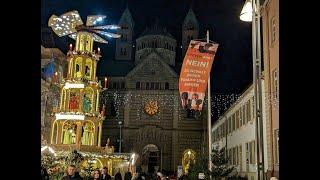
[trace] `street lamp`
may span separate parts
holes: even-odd
[[[252,20],[252,4],[251,0],[247,0],[244,5],[240,14],[240,20],[248,22],[251,22]]]
[[[119,153],[121,153],[121,149],[122,139],[121,133],[122,121],[118,121],[119,126],[120,130],[120,134],[119,145]]]
[[[261,49],[260,16],[260,4],[259,0],[246,0],[243,8],[240,14],[240,20],[250,22],[252,21],[252,40],[253,70],[253,74],[254,96],[254,108],[256,128],[257,160],[257,172],[258,180],[265,180],[264,167],[264,158],[263,131],[263,127],[262,100],[261,71]]]

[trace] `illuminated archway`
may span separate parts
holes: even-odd
[[[196,152],[194,150],[190,149],[187,149],[183,152],[182,157],[182,163],[184,174],[187,174],[190,167],[190,165],[195,163],[196,156]]]
[[[160,151],[158,147],[156,145],[152,144],[149,144],[145,146],[144,147],[142,150],[142,154],[141,163],[144,168],[148,168],[144,171],[147,171],[153,173],[153,171],[157,171],[159,169],[160,163]]]
[[[91,87],[87,87],[85,90],[84,96],[83,99],[83,111],[86,113],[88,113],[92,111],[93,109],[94,111],[93,107],[94,99],[94,92],[92,88]]]
[[[91,77],[93,68],[92,64],[93,66],[92,59],[88,58],[87,60],[86,58],[85,66],[85,70],[84,74],[87,79],[91,79]]]
[[[77,124],[75,122],[71,121],[66,121],[63,123],[62,130],[62,144],[76,144],[76,140]]]
[[[77,57],[79,58],[75,59],[75,64],[74,69],[75,67],[74,72],[74,77],[77,78],[81,78],[82,76],[82,57]]]
[[[58,131],[58,123],[56,119],[53,123],[51,137],[51,144],[57,144],[57,139],[58,133],[57,135]]]
[[[94,133],[95,127],[93,122],[89,121],[88,121],[84,123],[83,126],[82,136],[81,141],[82,145],[93,145],[94,143]]]

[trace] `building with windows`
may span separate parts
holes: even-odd
[[[128,8],[126,8],[120,19],[119,24],[122,28],[118,33],[122,35],[122,38],[116,40],[115,55],[113,59],[107,60],[106,71],[106,76],[100,78],[105,89],[101,94],[101,106],[105,105],[106,119],[103,126],[102,144],[105,144],[107,139],[110,138],[117,151],[126,152],[136,152],[139,156],[136,166],[141,168],[144,172],[162,169],[168,171],[175,171],[179,165],[183,166],[186,172],[193,159],[199,154],[206,151],[207,142],[206,120],[195,118],[195,113],[191,111],[182,110],[178,88],[180,70],[176,62],[177,43],[175,38],[164,28],[160,26],[157,22],[152,26],[146,28],[134,41],[134,21]],[[199,28],[196,17],[192,10],[189,10],[182,24],[182,29],[185,29],[182,34],[183,38],[182,49],[187,49],[190,40],[198,37]],[[119,121],[122,122],[119,126]]]
[[[272,176],[279,178],[279,0],[265,0],[262,6],[261,13],[262,19],[263,41],[264,74],[265,84],[265,90],[267,99],[266,104],[266,108],[267,114],[266,118],[267,126],[267,141],[268,165],[268,170],[267,177],[269,178]]]
[[[220,147],[218,148],[226,147],[227,155],[229,159],[229,164],[235,166],[238,173],[242,176],[247,176],[249,180],[256,180],[257,178],[256,145],[255,136],[256,131],[254,109],[254,96],[253,98],[254,90],[252,84],[238,99],[235,103],[231,105],[229,109],[213,124],[212,129],[212,147]],[[263,103],[264,139],[266,143],[266,134],[265,129],[266,121],[265,123],[266,112]],[[267,168],[267,147],[264,145],[265,172]],[[263,101],[265,101],[265,97],[263,95]]]

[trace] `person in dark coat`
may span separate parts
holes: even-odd
[[[128,170],[125,174],[124,180],[131,180],[132,179],[132,175],[130,171],[129,172],[129,168]]]
[[[106,167],[104,167],[101,172],[101,180],[111,180],[111,177],[108,173],[108,168]]]
[[[41,166],[41,180],[49,180],[49,176],[47,172],[47,169],[46,168]]]
[[[122,180],[122,176],[120,172],[120,169],[118,169],[118,171],[115,175],[115,180]]]
[[[69,165],[67,169],[67,175],[62,178],[62,180],[83,180],[83,178],[78,174],[80,173],[76,172],[76,167],[73,165]]]

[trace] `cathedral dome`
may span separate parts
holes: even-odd
[[[150,54],[154,52],[161,54],[162,57],[164,57],[163,61],[164,61],[168,64],[174,66],[175,64],[176,45],[176,41],[175,39],[166,29],[159,26],[158,22],[156,20],[156,22],[152,27],[148,28],[145,29],[145,30],[137,40],[136,38],[136,52],[135,63],[139,63],[139,62]]]

